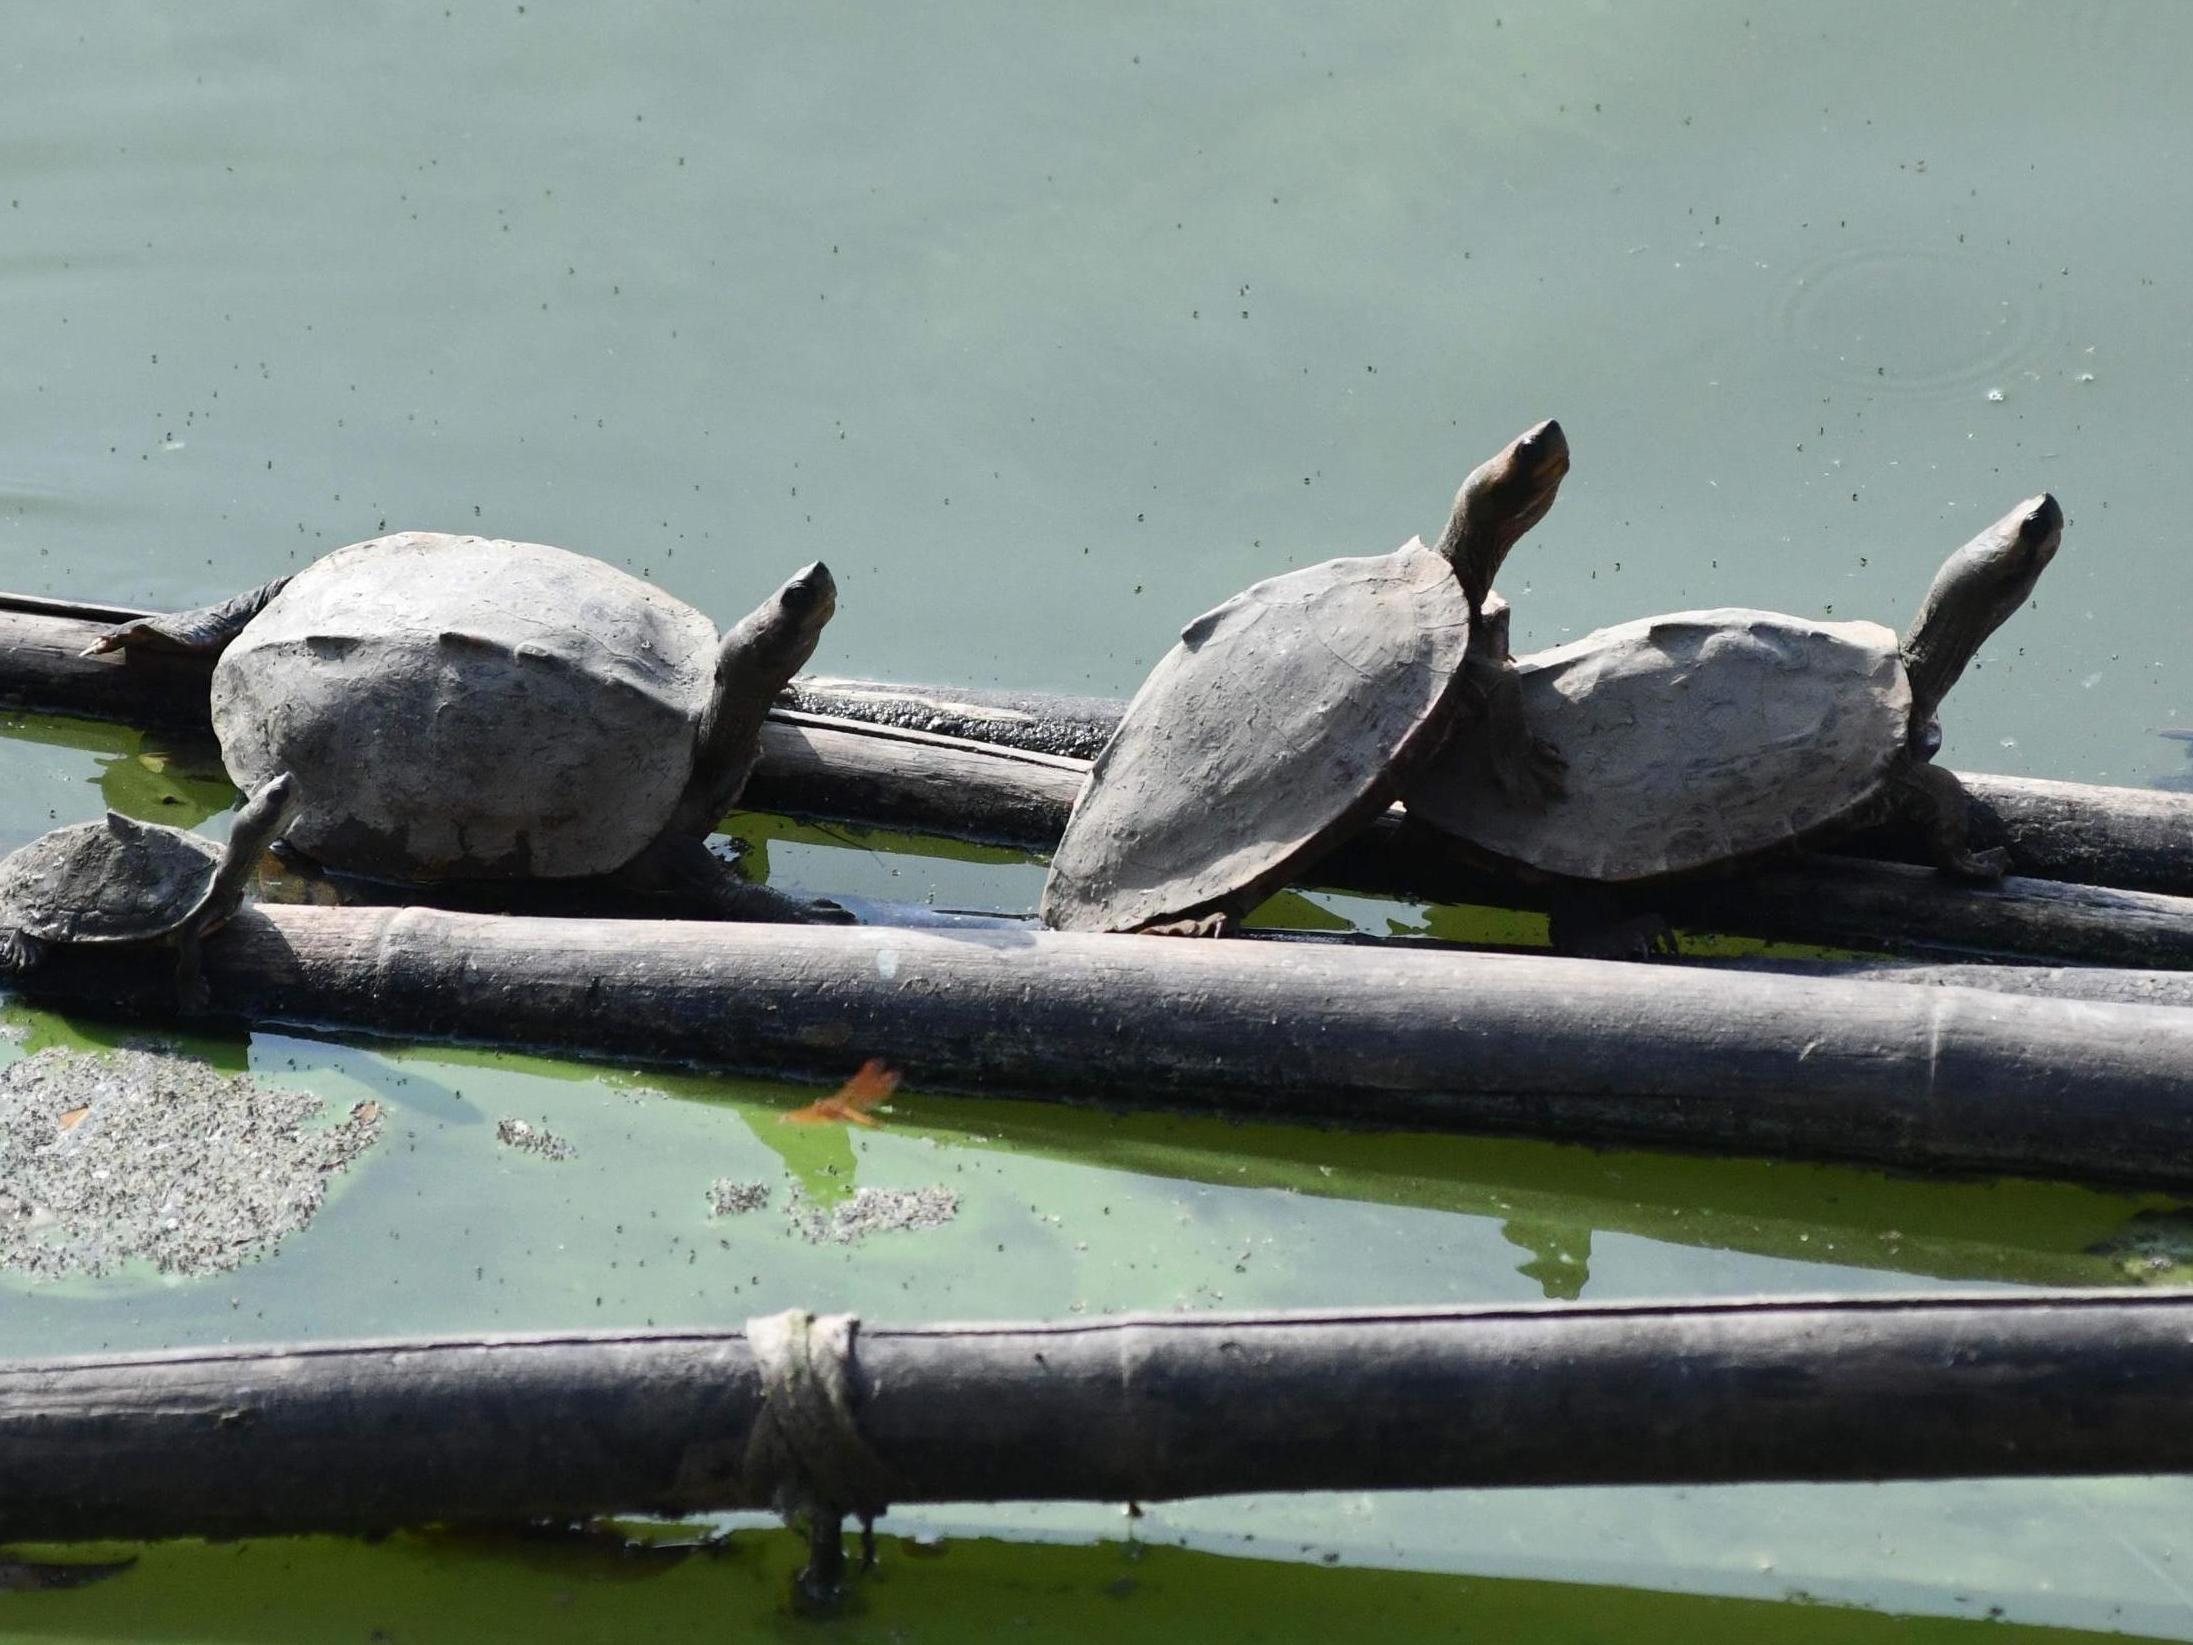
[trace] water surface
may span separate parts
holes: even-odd
[[[2193,715],[2179,451],[2193,348],[2176,290],[2193,225],[2182,80],[2193,12],[2161,5],[1004,6],[391,4],[336,9],[211,0],[196,6],[12,7],[0,52],[0,587],[165,606],[222,597],[384,528],[475,530],[595,551],[730,619],[810,557],[831,562],[844,597],[816,664],[833,672],[1127,693],[1183,620],[1262,574],[1434,528],[1460,475],[1531,420],[1560,415],[1577,456],[1563,499],[1505,579],[1526,647],[1653,610],[1732,602],[1901,623],[1946,552],[2030,492],[2055,489],[2072,516],[2064,554],[1948,704],[1948,758],[1972,768],[2142,783],[2184,770],[2155,730]],[[271,1260],[214,1280],[5,1289],[17,1351],[483,1326],[726,1322],[796,1301],[891,1316],[2124,1281],[2127,1225],[2167,1205],[2040,1184],[1932,1185],[1860,1173],[1083,1114],[910,1095],[874,1138],[779,1126],[798,1094],[759,1082],[642,1080],[537,1061],[266,1034],[205,1049],[328,1093],[389,1103],[392,1137],[311,1228]],[[1311,1579],[1366,1616],[1455,1618],[1542,1639],[1717,1628],[1702,1610],[1596,1609],[1601,1584],[2193,1638],[2180,1482],[2098,1482],[1242,1500],[1155,1510],[1136,1534],[1238,1559],[1170,1566],[1180,1590],[1222,1608],[1259,1583],[1277,1631],[1315,1632]],[[116,731],[20,719],[0,742],[0,845],[111,803],[163,821],[198,822],[229,797],[203,757]],[[752,820],[778,878],[878,895],[1027,906],[1039,868]],[[808,1245],[774,1211],[712,1224],[701,1192],[719,1174],[828,1197],[858,1184],[959,1187],[958,1221],[848,1247]],[[93,1591],[0,1599],[38,1629],[139,1638],[185,1585],[210,1637],[260,1602],[180,1551]],[[1115,1579],[1044,1564],[1040,1544],[1121,1535],[1112,1509],[907,1515],[1067,1593],[1054,1633],[1103,1624]],[[559,1166],[496,1147],[505,1113],[568,1133],[580,1156]],[[1742,1629],[1841,1638],[1839,1614],[1785,1605]],[[1482,1578],[1548,1581],[1551,1609],[1486,1610]],[[413,1554],[307,1552],[388,1583]],[[32,1015],[36,1041],[104,1031]]]

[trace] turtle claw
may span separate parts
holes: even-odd
[[[1967,850],[1950,853],[1940,866],[1945,875],[1977,884],[1992,884],[2001,880],[2011,866],[2010,853],[2002,846],[1976,851]]]
[[[42,941],[26,932],[14,929],[0,929],[0,976],[19,975],[34,968],[44,956],[46,946]]]

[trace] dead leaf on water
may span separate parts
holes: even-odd
[[[809,1105],[780,1115],[780,1122],[813,1124],[830,1123],[850,1123],[873,1127],[883,1123],[869,1112],[888,1100],[897,1088],[901,1076],[880,1058],[871,1058],[836,1092]]]

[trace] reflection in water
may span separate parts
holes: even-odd
[[[1518,1265],[1517,1271],[1538,1282],[1549,1301],[1575,1301],[1581,1297],[1589,1278],[1592,1230],[1587,1226],[1551,1224],[1509,1219],[1500,1229],[1505,1240],[1531,1253],[1531,1260]]]
[[[2177,743],[2187,758],[2187,763],[2158,774],[2152,774],[2141,780],[2148,786],[2182,792],[2193,792],[2193,728],[2170,727],[2162,730],[2160,735]]]
[[[374,1543],[340,1538],[269,1539],[216,1546],[177,1542],[111,1550],[137,1562],[112,1580],[44,1600],[36,1615],[55,1635],[116,1641],[214,1638],[240,1645],[350,1636],[444,1645],[524,1639],[530,1645],[645,1637],[657,1645],[724,1640],[727,1616],[748,1622],[727,1635],[932,1645],[1025,1638],[1095,1645],[1200,1645],[1211,1638],[1341,1642],[1374,1634],[1391,1645],[1473,1638],[1527,1645],[1681,1641],[1686,1645],[1992,1645],[2072,1645],[2131,1637],[1952,1617],[1895,1616],[1828,1604],[1682,1595],[1623,1587],[1333,1568],[1306,1544],[1289,1560],[1221,1556],[1125,1539],[1078,1546],[906,1533],[900,1512],[880,1541],[879,1569],[856,1582],[844,1612],[828,1619],[792,1616],[791,1581],[806,1552],[794,1533],[750,1527],[719,1536],[700,1526],[596,1526],[577,1533],[467,1531],[403,1534]]]

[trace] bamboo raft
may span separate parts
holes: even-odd
[[[1967,774],[1975,799],[1975,843],[2005,843],[2019,872],[1996,889],[1953,886],[1908,863],[1832,856],[1729,878],[1654,888],[1647,905],[1684,928],[1929,958],[2003,957],[2088,966],[2193,969],[2193,796]],[[793,700],[840,711],[831,717],[788,706],[772,714],[745,802],[756,808],[1045,851],[1055,844],[1087,771],[1086,758],[1051,748],[1083,749],[1116,718],[1117,704],[1025,694],[940,692],[848,682],[806,681]],[[78,655],[104,625],[143,614],[124,608],[0,596],[0,701],[203,735],[207,728],[205,660],[136,652],[124,659]],[[1441,841],[1394,810],[1313,868],[1313,883],[1333,889],[1455,903],[1543,909],[1546,889],[1464,864]],[[974,739],[898,723],[915,718],[1025,745]],[[1887,853],[1900,848],[1894,834],[1856,842]]]
[[[415,908],[263,907],[247,911],[207,944],[214,1011],[236,1021],[293,1023],[830,1078],[881,1054],[931,1088],[1062,1095],[1433,1129],[1494,1131],[1973,1173],[2006,1172],[2193,1189],[2193,1019],[2178,972],[2193,971],[2193,897],[2029,877],[1977,892],[1901,862],[1819,859],[1747,877],[1673,887],[1668,912],[1688,924],[1892,952],[2021,955],[2056,963],[2042,967],[1827,965],[1680,970],[1399,944],[1193,943],[1067,935],[1004,919],[946,918],[853,931],[618,918],[513,918]],[[1042,846],[1054,840],[1087,769],[1080,757],[787,709],[772,717],[751,799],[763,806]],[[160,654],[83,658],[91,633],[127,612],[20,600],[0,605],[0,698],[204,731],[207,665]],[[2067,874],[2095,860],[2048,844],[2077,834],[2062,818],[2097,819],[2128,871],[2169,884],[2160,836],[2193,801],[2044,784],[2076,795],[2029,807],[2028,860]],[[1512,904],[1531,895],[1464,868],[1392,814],[1326,863],[1325,883]],[[163,1014],[174,1006],[169,958],[160,950],[63,950],[24,980],[37,993],[94,1009]],[[1107,705],[1020,698],[1025,723],[1102,728]],[[871,711],[879,688],[820,683],[808,695]]]

